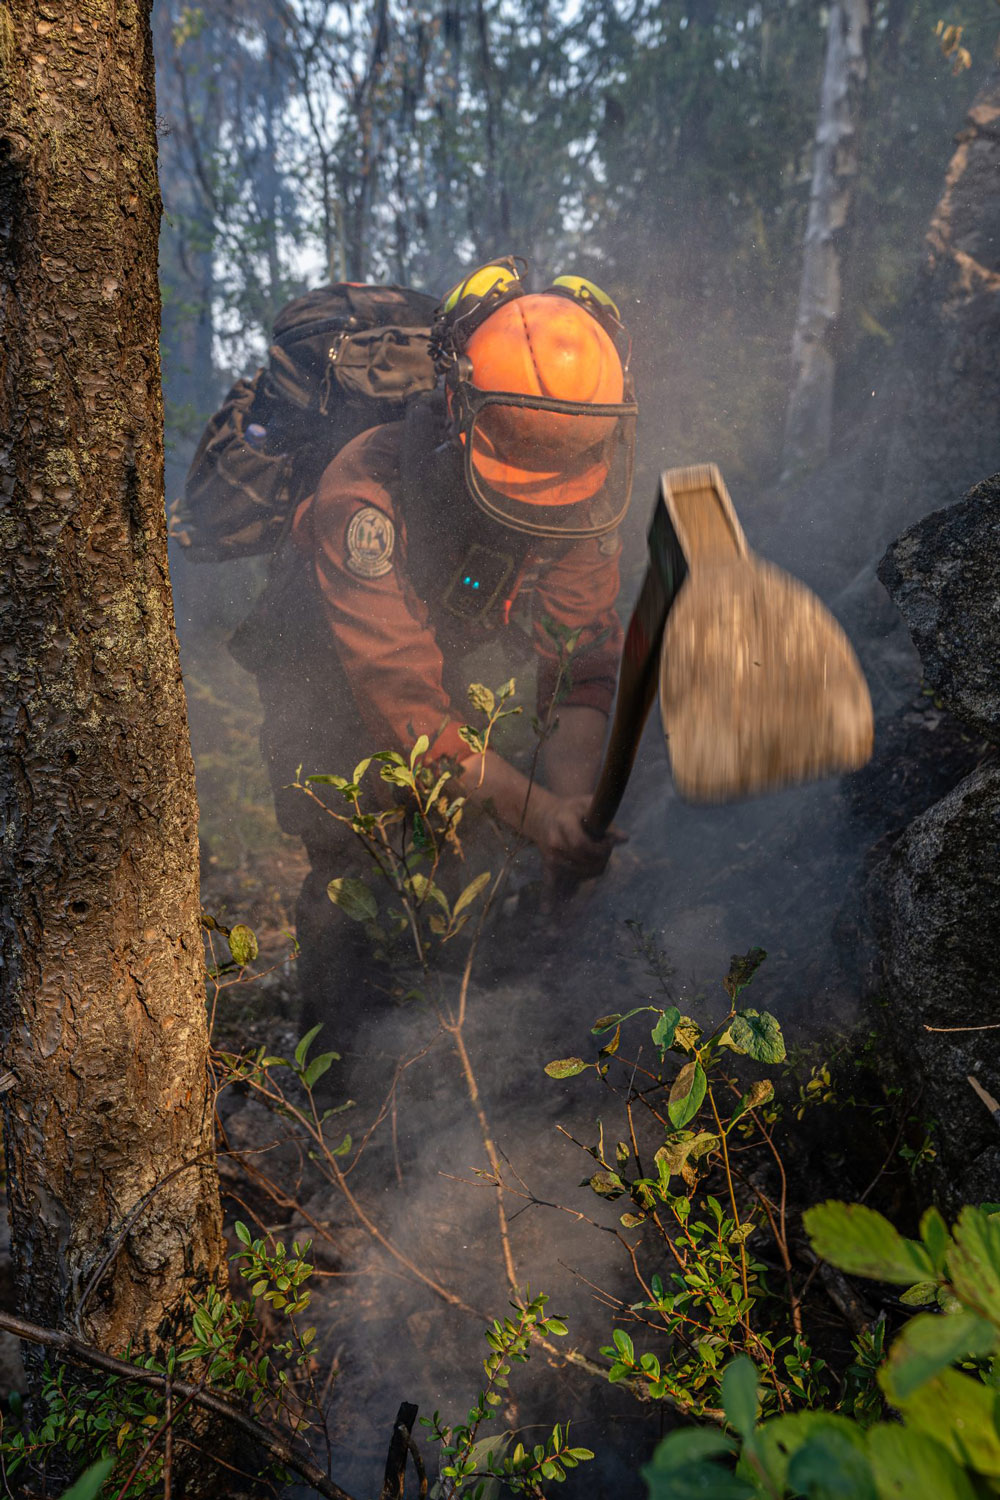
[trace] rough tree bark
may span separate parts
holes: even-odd
[[[841,310],[841,250],[847,227],[858,158],[858,123],[867,70],[867,39],[870,22],[869,0],[834,0],[829,12],[828,33],[798,307],[792,347],[792,388],[786,412],[783,463],[786,472],[822,461],[829,455],[831,441],[835,366],[832,338]]]
[[[137,1212],[80,1321],[82,1335],[109,1351],[150,1341],[178,1309],[186,1286],[217,1274],[223,1252],[206,1073],[206,1035],[197,878],[196,806],[166,562],[158,353],[157,233],[159,218],[149,0],[20,0],[0,4],[0,613],[0,817],[3,833],[0,915],[3,1063],[14,1077],[2,1103],[18,1307],[33,1321],[63,1329],[72,1323],[84,1289],[131,1214]]]

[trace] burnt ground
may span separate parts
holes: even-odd
[[[618,1210],[582,1186],[592,1162],[563,1132],[591,1145],[601,1122],[609,1139],[618,1135],[616,1108],[592,1071],[559,1083],[542,1071],[551,1058],[595,1055],[594,1018],[662,997],[625,924],[638,921],[667,957],[676,1002],[701,1020],[721,1014],[730,956],[758,944],[769,952],[746,1002],[776,1014],[804,1070],[785,1084],[793,1104],[809,1069],[832,1057],[836,1102],[790,1122],[789,1163],[798,1207],[825,1196],[859,1194],[877,1177],[887,1211],[909,1213],[921,1184],[898,1160],[899,1145],[921,1146],[919,1103],[901,1099],[903,1132],[891,1116],[862,998],[868,961],[864,889],[873,855],[980,761],[985,749],[921,692],[919,661],[868,563],[837,604],[834,587],[877,550],[838,522],[836,503],[851,488],[839,482],[824,525],[837,545],[820,546],[815,529],[824,507],[790,507],[750,529],[755,545],[833,600],[858,649],[876,701],[876,754],[863,772],[723,808],[688,807],[673,795],[660,729],[651,723],[618,821],[630,837],[601,881],[551,920],[537,915],[537,868],[523,855],[475,970],[465,1036],[496,1143],[533,1198],[562,1207],[512,1202],[511,1245],[519,1281],[546,1292],[571,1329],[565,1344],[597,1358],[616,1321],[607,1301],[637,1299],[625,1249],[612,1235]],[[255,1102],[231,1092],[219,1104],[231,1145],[260,1151],[284,1198],[276,1203],[222,1158],[230,1219],[254,1213],[281,1238],[313,1234],[318,1274],[314,1304],[322,1384],[332,1374],[329,1414],[335,1478],[358,1498],[378,1492],[391,1423],[401,1400],[463,1418],[480,1381],[484,1322],[509,1310],[492,1189],[477,1175],[488,1163],[454,1051],[425,1006],[384,1007],[363,1040],[374,1061],[345,1056],[324,1081],[329,1103],[358,1102],[331,1124],[353,1135],[348,1181],[367,1214],[401,1254],[473,1310],[449,1305],[376,1244],[344,1201],[281,1137],[284,1129]],[[221,1040],[286,1050],[298,1034],[294,964],[287,961],[294,899],[306,865],[297,846],[277,833],[257,751],[255,694],[217,639],[185,644],[185,667],[203,817],[203,902],[221,921],[246,920],[258,930],[267,976],[253,987],[228,990],[217,1008]],[[609,1500],[643,1494],[639,1471],[669,1414],[639,1406],[605,1381],[537,1352],[511,1381],[515,1407],[498,1424],[542,1426],[573,1418],[575,1441],[598,1450],[599,1461],[580,1470],[560,1492]],[[355,1163],[355,1151],[392,1085],[397,1065],[412,1058],[393,1089],[394,1102]],[[338,1019],[331,1017],[321,1045],[338,1046]],[[819,1324],[830,1324],[830,1304],[820,1295]],[[639,1018],[633,1044],[650,1043]]]
[[[917,690],[880,723],[875,758],[860,774],[725,808],[691,808],[677,801],[669,786],[659,731],[651,727],[619,822],[631,834],[604,879],[550,919],[537,914],[537,872],[523,855],[476,967],[465,1034],[489,1120],[516,1195],[508,1204],[518,1281],[549,1293],[552,1307],[571,1324],[566,1346],[597,1360],[617,1320],[609,1302],[640,1296],[615,1229],[619,1210],[584,1187],[591,1160],[567,1136],[591,1145],[600,1119],[609,1138],[621,1133],[615,1104],[592,1071],[560,1083],[542,1071],[553,1057],[596,1055],[589,1028],[597,1015],[664,998],[625,923],[638,920],[669,961],[671,989],[682,1009],[708,1021],[724,1012],[723,978],[732,954],[760,944],[769,955],[746,1002],[775,1012],[806,1065],[834,1055],[842,1094],[878,1093],[877,1078],[847,1050],[845,1040],[858,1023],[862,957],[862,886],[868,848],[898,831],[977,762],[983,749]],[[223,1157],[222,1171],[233,1218],[253,1212],[280,1238],[312,1236],[318,1273],[313,1309],[322,1353],[316,1379],[330,1382],[329,1420],[335,1479],[358,1497],[377,1492],[393,1416],[401,1400],[460,1419],[479,1387],[485,1320],[508,1312],[493,1190],[479,1176],[489,1165],[453,1048],[424,1004],[385,1007],[365,1032],[363,1061],[352,1048],[324,1082],[325,1103],[358,1102],[330,1124],[354,1138],[344,1166],[362,1208],[403,1258],[469,1308],[452,1305],[373,1241],[342,1197],[288,1141],[285,1127],[255,1101],[230,1091],[219,1106],[230,1147],[255,1152],[284,1197],[277,1203]],[[261,939],[264,979],[223,993],[216,1029],[222,1041],[291,1049],[298,1031],[294,963],[288,961],[290,915],[305,863],[295,845],[279,838],[264,853],[228,870],[217,860],[204,870],[203,903],[221,920],[250,921]],[[596,1376],[540,1353],[514,1372],[511,1401],[498,1424],[538,1429],[572,1417],[575,1440],[599,1452],[560,1492],[625,1500],[645,1492],[638,1474],[670,1414],[640,1405]],[[855,1190],[878,1174],[890,1129],[886,1115],[854,1115],[838,1125],[823,1111],[795,1133],[789,1159],[801,1202]],[[888,1194],[896,1210],[904,1210],[913,1185],[905,1177]],[[390,1092],[393,1100],[359,1156],[355,1150]],[[338,1045],[336,1017],[324,1029],[323,1045]],[[649,1034],[635,1022],[635,1046]]]

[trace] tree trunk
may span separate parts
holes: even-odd
[[[977,93],[957,141],[927,238],[927,254],[908,310],[899,358],[900,388],[879,515],[881,543],[932,510],[955,502],[970,486],[1000,469],[1000,426],[996,417],[1000,400],[1000,67],[994,65]]]
[[[5,693],[0,704],[0,801],[4,834],[0,939],[3,1063],[14,1079],[2,1102],[18,1308],[31,1320],[58,1328],[70,1325],[90,1279],[109,1251],[114,1255],[81,1317],[81,1333],[108,1351],[151,1344],[179,1311],[186,1288],[217,1275],[223,1258],[211,1104],[207,1092],[203,957],[199,926],[195,795],[166,561],[158,333],[156,154],[150,0],[120,0],[113,5],[54,0],[0,2],[0,398],[0,650]]]
[[[841,308],[841,259],[858,159],[858,124],[867,68],[867,37],[870,21],[869,0],[834,0],[829,13],[828,34],[798,308],[792,348],[792,389],[786,413],[783,461],[785,472],[824,461],[831,446],[835,364],[832,342]]]

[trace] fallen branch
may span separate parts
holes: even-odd
[[[960,1033],[996,1029],[1000,1029],[1000,1023],[988,1023],[977,1025],[941,1027],[937,1027],[924,1024],[923,1028],[926,1032],[937,1033]]]
[[[251,1417],[222,1398],[197,1386],[172,1379],[129,1363],[78,1340],[66,1333],[42,1327],[0,1311],[0,1328],[22,1340],[57,1351],[65,1358],[121,1378],[187,1399],[236,1428],[268,1451],[274,1459],[297,1474],[327,1500],[354,1500],[351,1496],[330,1479],[310,1459],[298,1454],[282,1434],[270,1424]]]

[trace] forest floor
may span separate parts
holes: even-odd
[[[618,1230],[618,1210],[586,1186],[593,1165],[584,1148],[622,1131],[616,1103],[593,1071],[561,1082],[544,1074],[548,1060],[597,1052],[589,1027],[606,1012],[673,1001],[704,1024],[718,1018],[727,1003],[721,985],[732,955],[759,944],[769,955],[747,1001],[777,1015],[801,1070],[786,1082],[792,1098],[813,1065],[864,1044],[864,881],[873,849],[969,770],[980,750],[910,681],[880,710],[875,759],[862,773],[723,808],[686,807],[671,790],[659,727],[648,729],[619,822],[630,835],[602,880],[551,919],[537,913],[537,870],[523,854],[474,968],[464,1040],[508,1183],[509,1249],[519,1284],[551,1295],[550,1308],[570,1323],[566,1344],[594,1362],[638,1290]],[[355,1103],[330,1124],[353,1138],[342,1164],[348,1188],[383,1244],[272,1113],[240,1089],[227,1089],[219,1104],[227,1146],[256,1168],[249,1177],[236,1156],[220,1158],[229,1219],[250,1218],[283,1240],[313,1238],[318,1385],[327,1390],[334,1477],[357,1496],[377,1491],[394,1414],[403,1399],[460,1420],[479,1389],[485,1323],[508,1312],[509,1291],[486,1150],[455,1050],[426,1004],[384,1005],[323,1080],[323,1104]],[[222,923],[247,922],[258,933],[262,979],[222,991],[216,1013],[216,1040],[221,1046],[290,1054],[301,1031],[293,946],[294,905],[307,865],[300,846],[277,831],[256,749],[254,696],[219,653],[186,667],[203,816],[203,906]],[[533,1441],[556,1421],[574,1420],[574,1441],[595,1449],[599,1459],[569,1477],[566,1499],[629,1500],[644,1493],[639,1471],[669,1417],[576,1365],[537,1352],[516,1379],[497,1426],[528,1425]],[[899,1162],[882,1168],[883,1139],[865,1118],[846,1122],[847,1143],[824,1128],[799,1132],[792,1152],[800,1206],[883,1173],[888,1197],[901,1203],[913,1185]],[[663,954],[668,988],[660,988],[634,941],[635,922]],[[332,1016],[316,1047],[338,1047],[338,1020]],[[864,1084],[851,1062],[844,1090],[861,1095]],[[441,982],[453,997],[458,979],[447,972]]]

